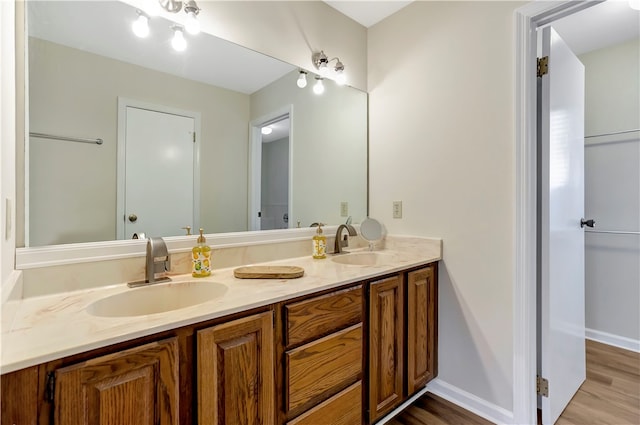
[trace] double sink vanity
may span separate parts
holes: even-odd
[[[172,282],[131,289],[124,283],[8,301],[3,307],[2,352],[2,423],[45,424],[133,423],[138,424],[374,424],[424,387],[437,373],[437,263],[442,251],[440,239],[389,237],[376,252],[362,249],[316,261],[308,256],[270,261],[262,265],[304,267],[304,276],[296,279],[237,279],[231,267],[214,270],[209,278],[195,279],[186,274],[172,275]]]

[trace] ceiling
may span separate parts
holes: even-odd
[[[413,2],[411,1],[340,1],[342,0],[334,1],[324,0],[325,3],[364,26],[368,28]]]
[[[201,34],[196,37],[188,37],[189,46],[185,52],[177,53],[170,48],[171,32],[169,28],[170,22],[161,18],[154,18],[150,23],[152,35],[142,40],[132,35],[130,26],[135,17],[135,9],[121,2],[109,1],[29,1],[28,6],[30,35],[79,49],[190,79],[248,94],[252,93],[297,68],[296,67],[212,36]],[[553,23],[554,27],[577,54],[601,48],[635,38],[640,38],[640,12],[629,8],[627,0],[610,0]],[[410,1],[332,1],[326,0],[327,4],[367,27],[371,26],[410,4]]]
[[[640,12],[630,8],[627,0],[610,0],[591,7],[581,12],[569,16],[553,23],[553,27],[557,30],[565,41],[577,55],[609,46],[640,37]],[[368,28],[412,3],[411,1],[334,1],[325,0],[325,3],[364,26]]]

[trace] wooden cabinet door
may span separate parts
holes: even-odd
[[[427,382],[434,378],[436,374],[436,366],[437,348],[436,344],[437,332],[437,284],[435,276],[435,266],[432,265],[408,274],[407,285],[407,390],[409,395],[425,386]]]
[[[161,425],[178,424],[179,390],[178,367],[178,345],[176,337],[153,343],[94,359],[56,371],[54,406],[55,424],[94,425]]]
[[[197,335],[198,417],[198,424],[221,425],[272,425],[275,421],[275,405],[273,327],[273,312],[266,312],[236,320],[199,331]]]
[[[370,358],[369,375],[369,418],[370,424],[396,407],[403,400],[403,345],[404,311],[403,284],[400,276],[396,276],[371,283],[369,295],[370,308],[369,313],[369,353]]]

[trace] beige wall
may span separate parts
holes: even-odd
[[[443,259],[439,282],[439,379],[508,411],[512,411],[513,367],[514,185],[514,141],[513,12],[524,3],[502,2],[415,2],[368,30],[368,85],[370,96],[370,215],[381,220],[391,234],[408,234],[443,237],[444,242]],[[392,219],[392,203],[396,200],[403,200],[403,219]]]
[[[30,246],[108,240],[115,239],[116,218],[117,98],[121,97],[201,113],[201,225],[209,233],[246,230],[247,192],[247,149],[249,110],[249,96],[228,90],[188,80],[30,37],[30,131],[79,137],[99,137],[105,140],[102,146],[32,138],[30,144]]]
[[[257,119],[288,105],[293,105],[292,133],[293,195],[292,212],[289,223],[293,228],[299,220],[304,228],[314,222],[333,224],[345,222],[346,218],[340,216],[340,202],[349,202],[349,213],[357,223],[366,217],[367,163],[367,94],[352,88],[341,87],[330,81],[325,81],[325,92],[321,95],[315,95],[312,90],[313,78],[309,76],[306,89],[299,89],[295,83],[298,72],[294,71],[252,95],[251,100],[251,119]]]
[[[619,235],[586,233],[585,238],[585,295],[586,301],[585,316],[586,328],[597,333],[593,337],[602,337],[599,333],[631,339],[640,344],[640,248],[640,237],[633,235]],[[640,133],[636,133],[587,139],[585,146],[585,216],[596,220],[596,229],[640,231]],[[640,42],[638,39],[585,54],[579,58],[585,66],[586,97],[585,108],[585,135],[593,135],[640,128]]]

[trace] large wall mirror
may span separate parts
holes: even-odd
[[[172,23],[159,17],[150,19],[150,33],[145,39],[134,35],[131,25],[136,17],[136,9],[119,1],[27,1],[26,9],[28,40],[28,129],[25,194],[25,246],[36,246],[129,239],[140,232],[152,237],[186,235],[185,227],[204,227],[206,234],[301,227],[317,222],[340,224],[351,215],[356,223],[367,215],[367,93],[324,79],[325,93],[317,96],[312,89],[315,74],[308,73],[309,85],[300,89],[296,83],[300,71],[297,67],[206,34],[186,35],[187,49],[179,53],[171,47]],[[272,134],[262,135],[261,128],[268,127]]]

